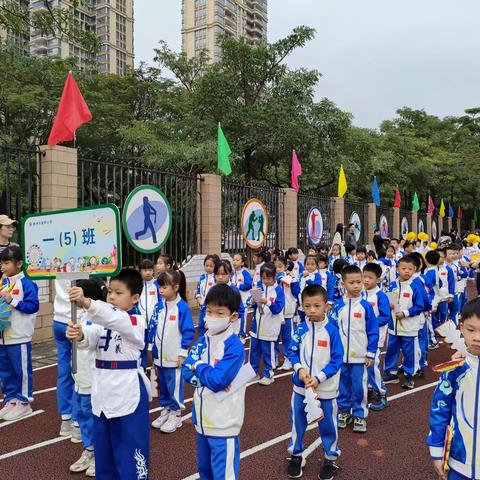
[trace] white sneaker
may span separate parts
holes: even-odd
[[[285,359],[281,367],[279,367],[279,370],[286,371],[290,371],[292,369],[292,365],[290,361],[287,359]]]
[[[164,408],[161,412],[159,417],[155,420],[151,424],[153,428],[159,429],[166,423],[169,418],[169,414],[170,412],[168,409]]]
[[[81,431],[80,427],[75,421],[73,424],[72,433],[70,441],[75,444],[80,443],[82,442]]]
[[[85,474],[87,477],[92,477],[93,479],[96,475],[95,470],[95,460],[93,459],[90,465],[86,471]]]
[[[260,379],[259,384],[265,386],[267,386],[273,384],[275,380],[274,378],[264,377]]]
[[[252,379],[252,383],[253,382],[257,381],[261,379],[261,376],[259,374],[255,374],[257,375]]]
[[[73,421],[71,420],[62,420],[59,435],[63,437],[68,437],[72,435],[73,427]]]
[[[94,460],[94,452],[85,449],[82,453],[81,457],[74,463],[69,467],[70,472],[77,473],[86,471]]]
[[[17,400],[12,408],[10,408],[8,412],[3,416],[3,421],[10,421],[17,420],[26,416],[32,413],[32,409],[29,403],[24,404],[18,401]]]
[[[171,412],[169,413],[168,420],[161,426],[160,430],[164,433],[172,433],[182,426],[182,422],[181,418],[180,411],[176,412]]]
[[[0,420],[4,418],[4,417],[10,409],[14,407],[15,403],[13,402],[7,402],[0,411]]]

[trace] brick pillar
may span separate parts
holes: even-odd
[[[376,225],[376,205],[373,203],[369,203],[367,206],[367,223],[366,228],[365,245],[371,245],[373,237],[374,225]],[[376,228],[379,228],[378,224]]]
[[[331,197],[331,236],[332,240],[335,232],[336,226],[338,223],[345,224],[346,219],[345,218],[345,199],[338,197]]]
[[[451,217],[447,217],[447,229],[449,233],[452,229],[452,224],[453,222]]]
[[[400,238],[400,209],[398,208],[393,208],[393,223],[392,230],[390,234],[391,239],[392,238]]]
[[[457,218],[456,223],[456,227],[457,233],[461,232],[462,220],[462,219]]]
[[[437,242],[440,237],[443,229],[443,218],[439,216],[437,222]]]
[[[56,147],[43,146],[39,147],[44,154],[41,159],[41,199],[42,211],[62,210],[63,209],[76,208],[78,199],[78,179],[77,150],[72,148],[55,146]]]
[[[222,201],[221,189],[222,185],[220,176],[211,174],[201,174],[200,191],[201,196],[200,209],[200,231],[201,235],[200,246],[201,249],[199,253],[205,254],[221,252],[221,235]],[[238,222],[241,222],[239,217]]]
[[[284,196],[283,200],[284,204],[284,212],[283,231],[282,240],[284,249],[287,249],[298,244],[298,196],[296,191],[291,188],[283,188]]]
[[[412,225],[410,227],[410,231],[417,233],[418,233],[418,215],[416,212],[412,212],[411,221]]]
[[[426,232],[429,237],[430,240],[432,240],[432,215],[427,213],[427,217],[426,224],[427,222],[426,228]]]

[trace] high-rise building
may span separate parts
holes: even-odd
[[[219,43],[219,38],[224,35],[230,35],[236,38],[245,37],[249,43],[254,44],[261,40],[267,40],[267,0],[182,0],[182,48],[188,57],[198,56],[203,49],[207,49],[213,61],[220,61],[222,56],[221,47]]]
[[[17,34],[9,31],[0,25],[0,39],[8,42],[15,45],[23,54],[29,54],[29,37],[25,35]],[[19,0],[19,4],[22,10],[26,12],[28,11],[29,5],[30,0]],[[1,5],[4,0],[0,0]]]
[[[99,71],[105,73],[120,74],[124,73],[126,67],[134,67],[134,41],[133,32],[134,28],[133,7],[134,0],[93,0],[88,4],[74,8],[70,0],[50,0],[50,8],[67,8],[73,14],[82,29],[95,32],[101,42],[100,51],[95,59],[81,44],[69,40],[63,35],[44,35],[34,30],[30,31],[29,46],[30,54],[38,56],[67,58],[74,57],[81,70],[93,62],[97,62]],[[48,11],[44,0],[18,0],[29,8],[30,14]],[[8,32],[4,31],[3,37],[9,39]]]

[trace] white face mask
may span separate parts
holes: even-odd
[[[205,321],[208,328],[208,333],[211,337],[211,335],[215,335],[227,329],[230,323],[230,317],[223,317],[219,318],[208,316],[205,317]]]

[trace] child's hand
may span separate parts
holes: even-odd
[[[202,306],[202,302],[201,297],[197,297],[196,301],[197,301],[198,306],[200,307]]]
[[[440,480],[446,480],[446,475],[443,464],[443,460],[441,459],[435,459],[437,460],[433,460],[433,463],[435,471],[439,479]]]
[[[305,388],[313,388],[314,390],[318,387],[319,383],[316,377],[312,376],[314,377],[309,377],[308,381],[305,384]]]
[[[306,385],[309,380],[309,376],[307,372],[306,372],[303,368],[299,370],[299,379]]]
[[[309,274],[309,272],[305,270],[303,273],[303,277],[307,277]]]
[[[76,340],[80,341],[83,340],[84,336],[82,328],[82,326],[78,324],[74,324],[70,322],[69,323],[66,332],[66,338],[72,341],[72,340]]]
[[[76,302],[76,303],[79,307],[87,309],[90,307],[91,301],[91,300],[85,297],[83,293],[83,290],[79,287],[74,287],[69,290],[69,298],[71,302]]]
[[[433,307],[432,308],[432,312],[435,312],[433,313],[437,312],[437,308],[438,310],[437,306]]]
[[[457,351],[452,355],[451,360],[456,360],[463,359],[465,358],[465,354],[459,351]]]
[[[327,304],[325,308],[325,313],[327,313],[332,309],[332,305],[328,303]]]
[[[228,386],[223,390],[226,392],[230,392],[232,387],[230,384],[229,386]]]
[[[405,316],[403,312],[397,312],[396,314],[396,318],[397,320],[401,320],[405,318]]]
[[[258,301],[262,304],[266,304],[268,302],[267,298],[263,297]]]
[[[370,358],[366,358],[365,361],[365,366],[368,368],[372,366],[373,366],[374,362],[374,360]]]
[[[449,303],[453,302],[453,298],[452,297],[448,297],[450,298],[447,298],[447,303]]]
[[[393,310],[395,309],[395,306],[392,302],[390,305],[390,309]]]
[[[181,367],[184,361],[185,361],[185,357],[184,357],[180,355],[179,354],[177,361],[177,367]]]
[[[5,292],[0,293],[0,296],[4,298],[7,303],[11,303],[13,297],[12,296],[9,292],[5,291]]]

